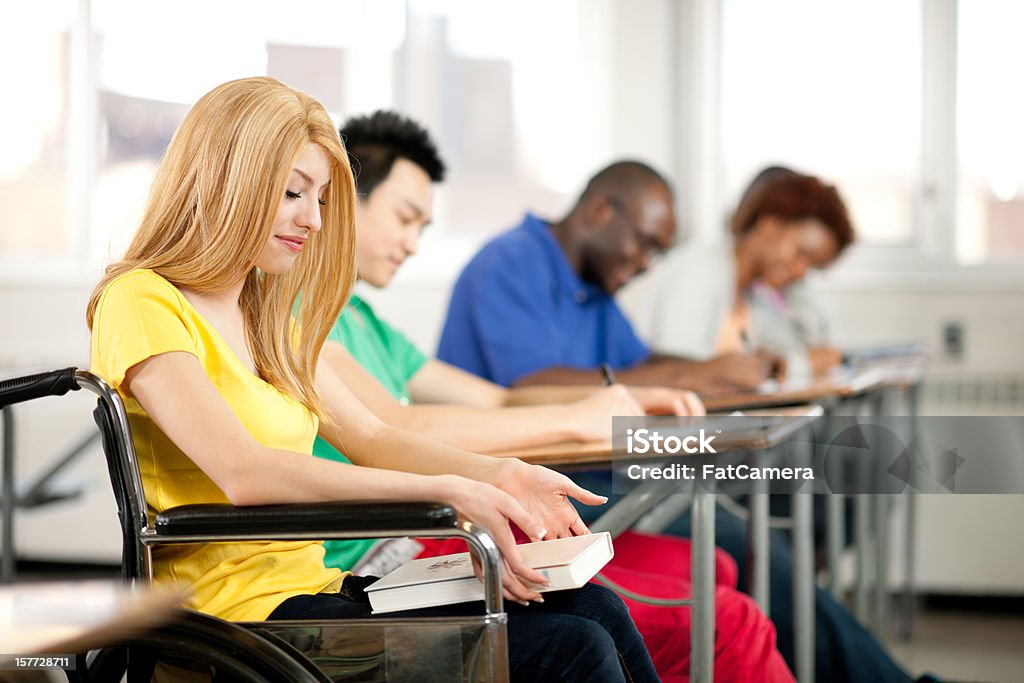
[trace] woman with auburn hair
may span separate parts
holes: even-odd
[[[798,379],[822,374],[838,362],[839,353],[823,345],[821,335],[813,334],[793,335],[779,343],[779,320],[764,314],[764,303],[783,304],[787,293],[798,288],[809,270],[829,267],[856,238],[845,204],[836,189],[819,178],[772,166],[757,176],[745,192],[730,224],[732,239],[719,247],[688,244],[677,249],[663,262],[639,279],[623,296],[624,307],[657,350],[701,361],[756,349],[785,358],[785,376]],[[798,326],[801,320],[795,313],[788,319]]]
[[[781,274],[781,284],[775,284],[770,274],[748,286],[751,331],[760,346],[784,357],[793,377],[821,376],[842,362],[842,352],[832,344],[826,308],[806,285],[803,275],[810,268],[827,268],[855,239],[854,230],[845,205],[836,188],[815,177],[801,174],[783,166],[770,166],[758,173],[745,190],[730,225],[738,249],[746,253],[748,258],[774,258],[775,265],[785,265],[785,256],[751,245],[750,233],[756,233],[766,220],[774,220],[793,223],[817,223],[826,228],[828,234],[817,233],[817,241],[834,243],[816,247],[813,232],[794,244],[797,254],[788,264],[790,272]]]
[[[521,680],[656,681],[649,655],[622,602],[611,591],[595,586],[541,596],[526,583],[545,584],[544,577],[524,564],[514,548],[513,522],[533,540],[588,532],[567,498],[595,505],[605,501],[557,473],[513,459],[496,459],[464,452],[381,423],[319,359],[321,347],[350,292],[354,274],[354,187],[346,153],[327,113],[316,100],[268,77],[226,82],[201,98],[185,117],[162,160],[141,225],[124,258],[110,267],[92,295],[87,315],[92,331],[92,369],[124,397],[151,513],[187,503],[229,502],[240,505],[347,500],[442,501],[491,533],[506,559],[501,581],[508,604],[509,661],[512,677]],[[156,580],[189,585],[191,608],[231,620],[368,617],[367,580],[324,566],[321,543],[301,541],[221,544],[160,548],[153,553]],[[349,455],[352,465],[311,457],[312,444],[317,434]],[[432,614],[462,613],[462,606],[429,610]],[[290,312],[301,292],[295,324]]]

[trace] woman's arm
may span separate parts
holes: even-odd
[[[512,571],[502,574],[507,597],[521,601],[539,597],[522,582],[545,583],[543,576],[527,567],[519,557],[508,522],[514,522],[533,538],[544,537],[543,521],[523,507],[513,496],[488,484],[449,474],[428,476],[353,466],[260,445],[252,438],[211,383],[195,355],[184,352],[170,352],[150,357],[128,369],[121,389],[135,398],[157,426],[237,505],[346,500],[377,501],[392,500],[437,501],[451,504],[464,516],[490,531]],[[382,425],[353,399],[350,406],[353,418],[342,421],[339,427],[357,454],[373,448],[432,449],[429,441],[388,434],[397,431]],[[528,479],[515,477],[517,485]]]
[[[588,532],[567,498],[571,497],[587,505],[603,504],[607,500],[581,488],[565,476],[543,467],[528,464],[513,458],[499,459],[455,449],[433,440],[420,437],[406,430],[384,425],[363,406],[333,372],[322,358],[317,378],[319,389],[330,409],[335,425],[321,424],[320,435],[359,465],[427,474],[456,473],[468,478],[489,483],[513,494],[524,508],[539,520],[549,536],[560,537]],[[371,435],[359,434],[367,423],[375,424]],[[545,535],[522,529],[535,541]]]
[[[122,388],[135,398],[153,421],[225,494],[233,504],[244,505],[341,500],[434,500],[422,479],[405,473],[372,471],[338,464],[289,451],[265,447],[255,441],[211,383],[195,356],[184,352],[172,352],[151,357],[127,370]],[[370,438],[374,427],[368,423],[361,434],[353,434],[353,440]]]

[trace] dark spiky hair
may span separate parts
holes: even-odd
[[[396,160],[406,159],[421,168],[433,182],[443,181],[446,169],[435,144],[427,131],[416,122],[396,112],[388,110],[379,110],[369,115],[353,117],[344,123],[339,132],[348,152],[355,178],[358,194],[363,198],[368,197],[377,186],[389,175]]]

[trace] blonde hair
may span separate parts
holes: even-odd
[[[228,82],[207,93],[192,107],[176,131],[157,170],[142,222],[123,258],[110,266],[90,297],[86,319],[91,328],[98,300],[111,280],[134,269],[151,269],[173,284],[201,291],[219,291],[245,279],[240,299],[249,347],[259,376],[283,392],[304,403],[323,419],[330,419],[314,382],[319,351],[350,293],[355,277],[354,184],[348,158],[333,122],[319,101],[274,79],[259,77]],[[322,228],[285,274],[269,275],[258,271],[254,264],[271,237],[272,227],[295,161],[309,143],[321,146],[331,161],[331,177],[321,212]],[[297,330],[290,324],[294,306],[299,325]]]

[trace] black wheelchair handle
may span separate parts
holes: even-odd
[[[47,396],[59,396],[80,388],[75,376],[76,368],[71,367],[63,369],[13,378],[0,381],[0,408],[26,401]]]

